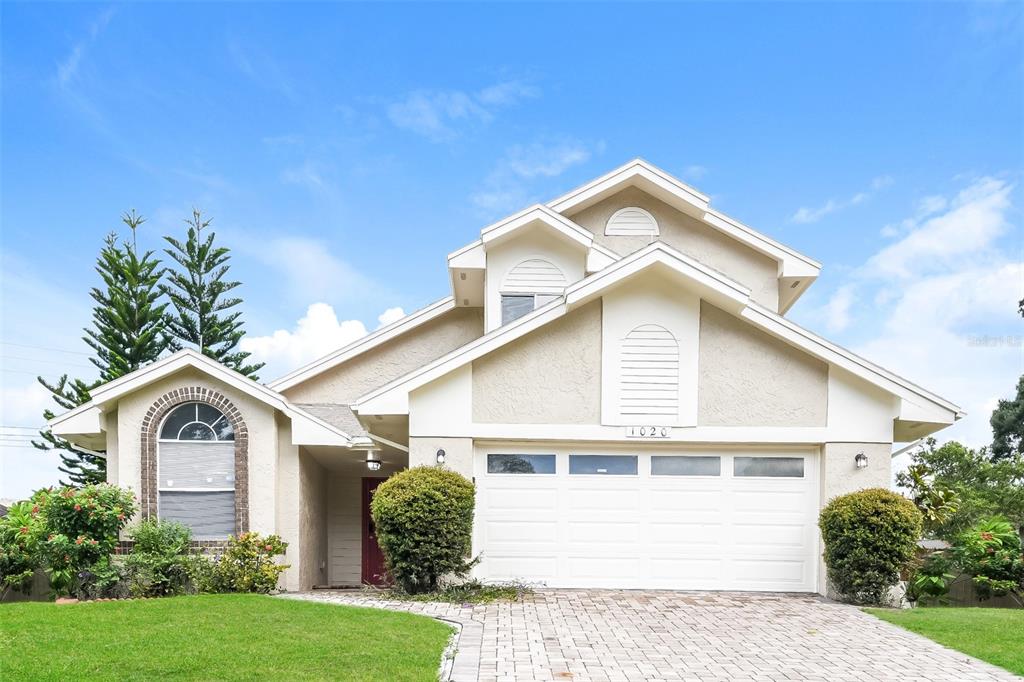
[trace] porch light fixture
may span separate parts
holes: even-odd
[[[436,461],[438,465],[444,464],[446,458],[446,454],[444,449],[438,449],[436,453]]]
[[[379,471],[382,465],[382,462],[374,451],[367,451],[366,462],[367,468],[371,471]]]
[[[862,469],[868,467],[868,458],[862,451],[855,456],[855,464],[857,469]]]

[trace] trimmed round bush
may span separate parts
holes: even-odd
[[[383,482],[375,491],[371,505],[371,512],[376,527],[377,539],[384,555],[390,574],[400,588],[411,594],[436,590],[440,579],[448,574],[459,577],[466,575],[474,563],[470,560],[474,497],[474,485],[460,474],[438,467],[422,466],[403,471]]]
[[[893,492],[882,488],[871,488],[833,498],[820,514],[819,523],[825,545],[824,557],[831,585],[846,599],[856,603],[871,604],[884,604],[889,589],[899,581],[900,572],[913,559],[922,529],[922,515],[912,502]]]

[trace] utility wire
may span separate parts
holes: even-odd
[[[89,356],[92,354],[91,353],[79,351],[75,351],[27,344],[23,344],[12,342],[0,341],[0,345],[7,345],[25,348],[48,351],[53,352],[57,352],[80,355]]]

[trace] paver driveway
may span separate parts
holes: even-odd
[[[468,605],[383,601],[362,593],[321,591],[288,596],[342,604],[372,606],[423,613],[462,624],[451,679],[459,681],[534,680],[614,681],[663,680],[927,680],[932,682],[975,680],[1020,680],[1007,672],[879,620],[855,608],[807,595],[599,590],[539,590],[520,602]]]

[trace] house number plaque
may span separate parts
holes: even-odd
[[[625,426],[625,437],[630,438],[657,439],[671,438],[672,434],[672,427],[666,426],[655,426],[648,425],[644,426]]]

